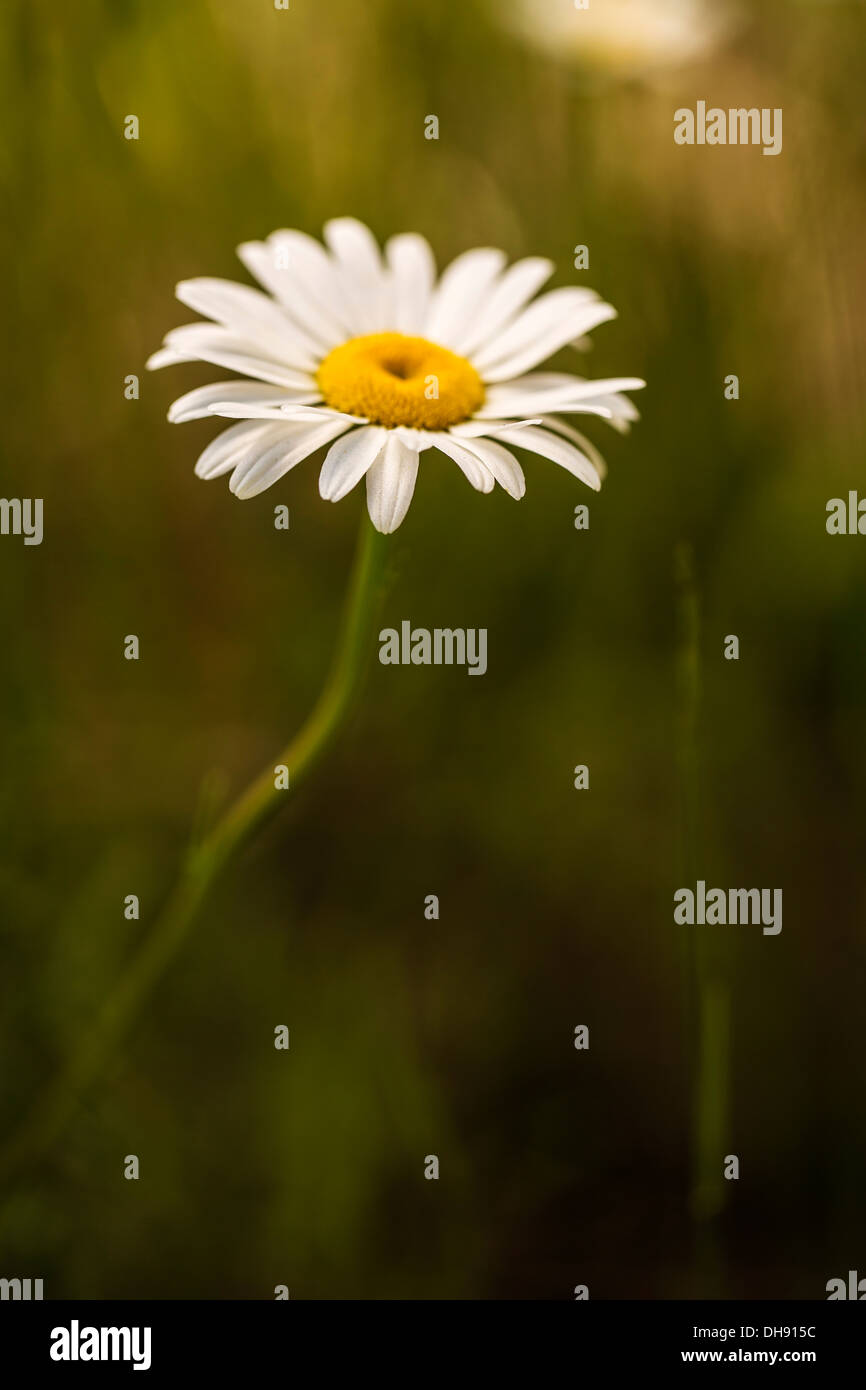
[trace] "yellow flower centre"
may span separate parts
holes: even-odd
[[[445,429],[472,416],[484,401],[484,387],[477,371],[468,360],[423,338],[388,332],[355,337],[332,350],[322,361],[316,377],[325,403],[334,409],[368,419],[372,423],[387,427],[405,426],[433,430]]]

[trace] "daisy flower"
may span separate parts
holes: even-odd
[[[597,491],[605,468],[595,447],[559,415],[597,415],[624,432],[638,413],[623,392],[646,384],[636,377],[589,381],[574,375],[531,370],[566,344],[581,345],[587,333],[616,313],[588,288],[560,288],[534,298],[555,267],[549,260],[531,257],[507,266],[504,252],[475,248],[457,257],[438,279],[430,245],[418,234],[397,235],[387,243],[383,257],[371,232],[357,220],[341,217],[324,226],[325,246],[299,231],[284,230],[238,247],[239,258],[267,292],[217,278],[190,279],[177,285],[177,299],[209,320],[173,329],[147,364],[149,368],[200,360],[236,373],[241,377],[195,389],[174,402],[168,416],[174,423],[212,415],[236,420],[201,453],[194,471],[204,479],[231,473],[229,488],[240,499],[258,495],[323,446],[329,446],[319,477],[320,496],[336,503],[365,478],[369,515],[378,531],[392,533],[404,519],[415,488],[421,454],[433,447],[452,460],[476,489],[489,493],[497,482],[515,499],[525,495],[524,473],[509,446],[518,446],[558,464]]]
[[[594,0],[582,9],[568,0],[551,5],[551,0],[518,0],[513,7],[496,7],[508,25],[536,46],[546,50],[559,59],[572,59],[616,76],[629,77],[676,69],[700,60],[739,27],[739,9],[727,0]]]

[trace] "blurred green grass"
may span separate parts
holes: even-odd
[[[617,305],[621,318],[597,332],[586,372],[645,375],[641,422],[628,441],[593,427],[611,471],[598,499],[543,460],[527,459],[527,499],[478,496],[446,460],[429,460],[396,545],[399,572],[384,621],[489,628],[490,669],[482,682],[448,670],[374,668],[363,708],[327,768],[231,874],[124,1050],[60,1144],[6,1200],[0,1233],[4,1272],[44,1276],[47,1296],[267,1297],[278,1282],[298,1297],[566,1297],[579,1280],[596,1296],[662,1297],[692,1291],[685,1206],[688,1120],[680,972],[671,914],[676,858],[673,550],[682,537],[694,543],[703,605],[702,856],[707,881],[784,887],[782,937],[735,936],[733,1135],[745,1172],[724,1223],[729,1293],[814,1298],[863,1244],[864,1062],[857,1017],[863,988],[864,572],[861,541],[826,537],[824,504],[862,479],[865,286],[860,250],[866,154],[858,101],[866,38],[862,7],[766,4],[737,42],[659,88],[599,83],[520,46],[481,4],[296,3],[285,14],[252,0],[88,0],[70,11],[36,0],[12,6],[1,49],[7,280],[2,494],[45,497],[45,544],[0,543],[3,592],[2,1125],[7,1132],[97,1008],[169,886],[205,774],[217,768],[238,788],[304,717],[328,663],[361,497],[322,504],[312,462],[249,504],[194,479],[191,466],[214,426],[165,424],[168,402],[218,372],[190,365],[149,377],[142,362],[186,313],[172,298],[176,280],[201,273],[247,279],[232,250],[241,240],[351,212],[384,237],[407,228],[427,234],[441,263],[471,244],[552,257],[558,284],[589,283]],[[785,108],[785,151],[678,149],[671,139],[673,109],[701,98]],[[741,635],[740,663],[721,660],[725,633]],[[590,793],[571,790],[575,763],[591,765]],[[590,1054],[570,1048],[576,1023],[591,1025]],[[126,632],[141,636],[141,661],[120,659]],[[291,1026],[292,1052],[273,1052],[273,1027]],[[126,893],[141,895],[142,922],[123,921]],[[142,1181],[122,1181],[126,1152],[140,1155]],[[440,1155],[442,1181],[423,1182],[423,1156]],[[573,531],[575,503],[590,502],[591,530]],[[273,531],[275,503],[291,506],[291,531]],[[572,270],[575,244],[590,245],[590,271]],[[141,140],[121,139],[126,114],[140,116]],[[127,373],[141,374],[141,400],[123,399]],[[741,400],[723,400],[727,373],[740,375]],[[440,141],[422,139],[426,114],[440,116]],[[424,896],[438,893],[439,922],[423,920]]]

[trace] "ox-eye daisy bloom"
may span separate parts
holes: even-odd
[[[550,0],[519,0],[513,5],[504,7],[497,3],[497,16],[535,46],[546,50],[562,61],[572,60],[616,77],[650,77],[697,62],[739,28],[741,13],[733,0],[603,0],[580,6],[565,0],[553,5]]]
[[[209,319],[172,330],[147,365],[152,368],[199,359],[244,376],[193,390],[172,404],[168,419],[177,422],[213,415],[238,420],[205,448],[194,469],[202,479],[231,473],[230,490],[241,499],[256,496],[317,450],[330,444],[318,481],[322,498],[338,502],[365,477],[369,514],[377,530],[388,533],[400,526],[412,498],[422,452],[433,447],[454,461],[477,490],[488,493],[497,482],[515,499],[525,494],[524,474],[509,446],[517,446],[557,463],[597,491],[605,468],[595,447],[559,415],[595,414],[623,432],[638,414],[623,392],[646,384],[636,377],[591,381],[569,374],[531,371],[544,359],[615,315],[615,310],[586,288],[561,288],[533,298],[555,268],[549,260],[531,257],[507,266],[504,252],[486,247],[460,254],[438,278],[428,241],[416,234],[397,235],[387,243],[383,258],[370,231],[355,219],[341,218],[324,226],[325,247],[300,231],[277,231],[264,242],[244,243],[238,257],[269,293],[220,279],[200,278],[178,284],[179,300]]]

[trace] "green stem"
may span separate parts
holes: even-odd
[[[729,1125],[729,990],[721,960],[702,926],[683,927],[687,978],[689,1055],[691,1060],[691,1163],[690,1206],[696,1225],[699,1270],[706,1296],[720,1296],[722,1271],[716,1220],[724,1206],[726,1191],[723,1162]],[[699,791],[698,722],[700,702],[700,607],[690,546],[680,545],[675,556],[678,597],[678,748],[681,834],[680,866],[682,886],[694,886],[698,877]]]
[[[0,1180],[8,1181],[52,1145],[69,1120],[83,1092],[99,1077],[110,1054],[131,1028],[143,1004],[183,945],[200,906],[215,882],[249,838],[284,805],[290,791],[275,788],[274,767],[283,764],[289,769],[291,791],[297,790],[333,742],[359,689],[372,645],[370,639],[382,595],[387,541],[369,522],[365,508],[344,615],[342,630],[328,678],[308,719],[294,739],[278,754],[274,765],[266,767],[204,837],[189,848],[178,883],[144,941],[119,980],[83,1042],[45,1090],[0,1154]]]

